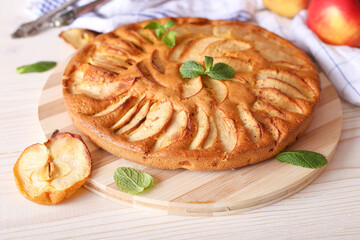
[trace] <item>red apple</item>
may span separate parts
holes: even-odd
[[[324,42],[337,45],[346,45],[356,47],[360,47],[360,0],[312,0],[309,5],[308,9],[307,24]]]

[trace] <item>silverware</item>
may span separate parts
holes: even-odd
[[[70,1],[48,13],[44,15],[37,20],[22,24],[11,36],[14,38],[21,38],[35,35],[41,32],[46,29],[53,27],[58,27],[68,25],[74,20],[78,17],[82,15],[91,11],[98,6],[107,2],[111,0],[98,0],[94,1],[82,6],[77,7],[73,7],[68,10],[69,7],[75,4],[79,0],[70,0]]]

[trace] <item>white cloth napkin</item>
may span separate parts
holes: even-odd
[[[307,26],[305,22],[307,14],[305,9],[292,19],[281,17],[265,9],[261,0],[244,0],[240,1],[236,0],[199,0],[195,1],[191,0],[113,0],[95,10],[80,17],[73,22],[70,27],[85,28],[101,32],[108,32],[119,26],[140,21],[157,18],[170,17],[200,17],[212,19],[223,19],[241,21],[249,21],[277,34],[287,39],[309,54],[318,62],[337,90],[338,94],[344,99],[356,105],[360,106],[360,48],[356,48],[344,46],[334,46],[323,43]],[[27,0],[25,9],[36,18],[64,3],[67,0]],[[77,5],[83,5],[91,0],[80,0]]]

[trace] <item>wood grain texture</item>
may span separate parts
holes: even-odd
[[[184,170],[164,170],[147,167],[119,158],[99,148],[84,136],[85,141],[89,147],[93,160],[92,175],[84,185],[87,189],[109,199],[120,202],[124,205],[142,209],[155,209],[173,215],[209,216],[230,215],[268,205],[290,196],[304,188],[320,174],[324,168],[314,170],[294,166],[279,162],[274,158],[258,164],[241,168],[223,171],[211,172],[200,172]],[[332,158],[340,136],[342,127],[342,114],[340,101],[334,89],[325,76],[321,73],[322,89],[321,100],[312,123],[305,133],[290,149],[306,150],[318,152],[326,156],[328,160]],[[61,92],[61,73],[64,69],[64,63],[58,66],[45,85],[39,104],[39,121],[47,138],[56,129],[73,132],[81,134],[72,123],[65,109]],[[126,166],[135,168],[151,174],[155,178],[156,186],[150,191],[134,196],[118,190],[113,179],[113,173],[119,166]]]

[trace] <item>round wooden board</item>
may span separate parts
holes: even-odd
[[[154,209],[162,211],[168,214],[179,215],[207,216],[230,215],[272,204],[299,191],[309,184],[322,172],[323,168],[313,170],[282,163],[273,158],[257,164],[237,169],[213,172],[199,172],[180,169],[176,170],[164,170],[147,167],[119,158],[99,148],[76,129],[66,111],[62,96],[62,73],[67,63],[63,63],[56,68],[46,83],[41,96],[38,109],[40,124],[48,139],[54,130],[67,131],[82,135],[90,150],[93,161],[92,174],[85,184],[86,188],[106,198],[117,201],[126,206],[144,209]],[[341,103],[335,90],[324,74],[320,73],[322,87],[321,100],[311,124],[304,135],[293,145],[288,149],[314,151],[323,154],[330,161],[335,151],[342,129],[342,116]],[[113,179],[113,173],[119,166],[128,166],[141,170],[150,174],[154,177],[156,185],[151,190],[138,195],[130,195],[118,190]]]

